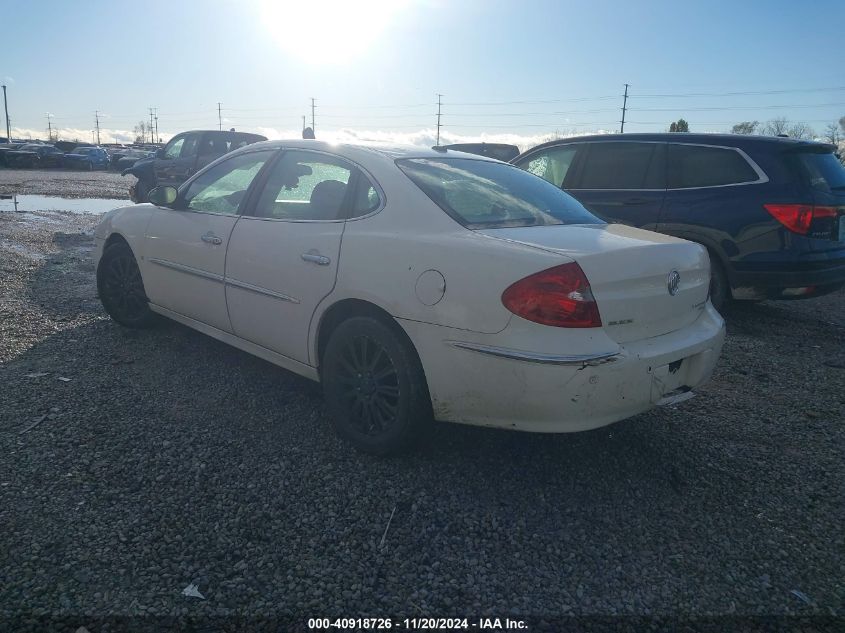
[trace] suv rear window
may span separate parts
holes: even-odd
[[[845,167],[839,161],[833,153],[811,153],[803,152],[798,155],[800,162],[807,174],[812,188],[828,192],[845,190]]]
[[[599,142],[590,143],[586,161],[579,181],[572,189],[595,189],[599,190],[620,189],[665,189],[663,175],[662,144],[656,143],[624,142]]]
[[[580,203],[557,187],[516,167],[501,163],[478,160],[454,158],[400,159],[396,164],[422,191],[455,220],[470,229],[515,227],[568,224],[601,224],[605,223],[585,209]]]
[[[677,189],[718,186],[759,181],[759,176],[744,157],[734,149],[691,145],[670,144],[668,152],[668,188]]]

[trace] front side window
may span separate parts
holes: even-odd
[[[660,189],[666,188],[662,181],[662,145],[657,143],[621,142],[597,142],[590,145],[580,180],[574,188],[580,189],[613,190]]]
[[[495,228],[571,224],[604,224],[601,220],[586,210],[580,203],[557,187],[516,167],[496,162],[457,158],[400,159],[396,165],[443,210],[461,224],[470,229]]]
[[[313,152],[293,150],[285,152],[273,167],[256,205],[255,214],[259,217],[287,220],[334,220],[342,218],[343,206],[353,171],[353,166],[341,158]]]
[[[178,158],[180,154],[185,140],[184,136],[176,138],[170,142],[167,146],[164,153],[166,157],[170,159],[174,159]]]
[[[190,210],[229,215],[235,215],[246,195],[248,188],[263,166],[273,154],[272,150],[240,154],[209,169],[189,183],[182,196],[185,207]]]
[[[562,187],[576,154],[578,148],[577,144],[562,147],[550,148],[532,156],[529,160],[519,165],[523,169],[557,186]]]
[[[758,174],[741,154],[734,149],[678,144],[670,144],[668,151],[668,185],[670,189],[678,189],[719,186],[752,182],[759,180]]]
[[[196,134],[190,134],[186,137],[180,153],[180,158],[191,158],[197,155],[199,147],[200,135]]]

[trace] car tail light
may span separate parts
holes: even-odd
[[[514,283],[505,290],[501,299],[504,306],[513,313],[532,322],[558,327],[581,328],[602,327],[601,318],[587,278],[578,264],[574,262],[558,266],[533,274]]]
[[[764,207],[769,213],[789,230],[802,235],[807,235],[810,231],[811,226],[815,220],[834,219],[837,215],[837,207],[832,207],[796,204],[765,204]]]

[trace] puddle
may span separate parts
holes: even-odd
[[[16,212],[20,213],[42,211],[62,211],[83,214],[101,214],[118,207],[128,206],[134,203],[126,199],[78,198],[66,198],[51,196],[27,195],[1,195],[0,200],[0,212]]]

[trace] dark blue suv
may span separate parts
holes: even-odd
[[[718,309],[733,299],[802,298],[821,295],[845,285],[845,170],[830,145],[777,137],[671,133],[586,136],[554,141],[534,147],[510,162],[561,187],[601,218],[680,237],[705,245],[710,252],[712,273],[711,298]]]

